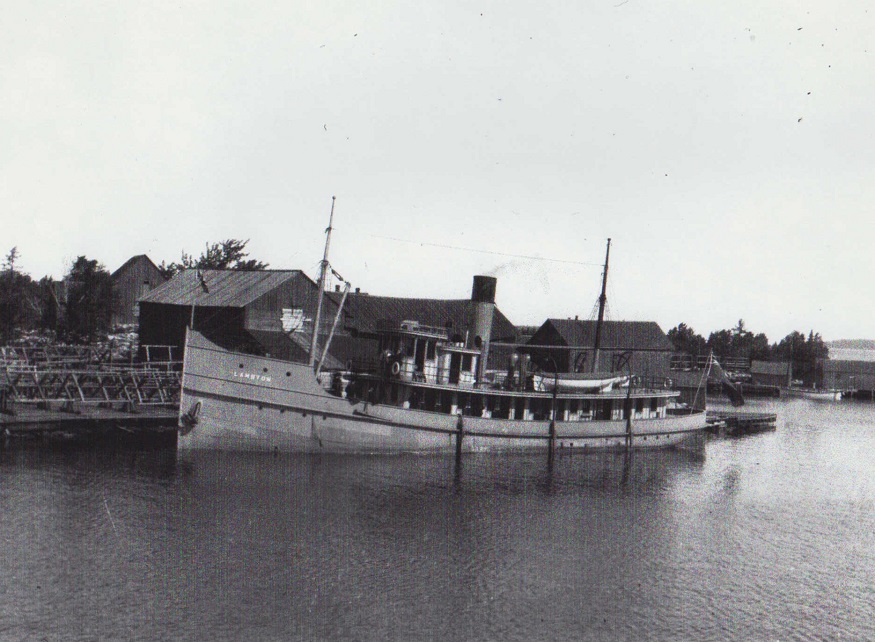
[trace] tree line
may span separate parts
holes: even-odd
[[[77,257],[61,282],[48,277],[36,281],[17,267],[20,255],[17,247],[13,247],[6,255],[0,270],[0,345],[7,345],[22,338],[23,333],[34,332],[69,343],[89,343],[105,337],[111,330],[112,316],[119,304],[113,293],[111,273],[99,261],[82,256]],[[207,244],[198,259],[183,251],[179,262],[162,263],[157,267],[167,279],[185,268],[242,270],[261,269],[268,267],[267,263],[248,258],[245,248],[248,240],[229,239],[217,243]]]
[[[713,354],[719,359],[736,359],[789,362],[792,366],[794,377],[802,378],[814,374],[828,355],[828,348],[820,334],[812,330],[806,335],[798,331],[792,332],[776,343],[770,343],[764,332],[755,334],[746,328],[744,321],[741,318],[734,328],[711,332],[707,340],[683,322],[669,330],[667,334],[677,352],[694,356]]]
[[[61,283],[47,277],[36,281],[18,269],[16,265],[20,257],[17,247],[13,247],[6,256],[0,269],[0,345],[6,345],[18,339],[23,331],[41,331],[54,334],[57,339],[73,343],[88,343],[106,335],[110,330],[112,315],[118,304],[113,295],[111,275],[99,261],[80,256],[74,261]],[[793,362],[793,373],[811,372],[828,356],[828,350],[819,333],[811,331],[807,336],[796,330],[772,345],[764,333],[755,334],[747,329],[742,319],[734,328],[712,332],[707,340],[683,322],[667,332],[676,352],[695,356],[712,353],[720,359],[735,358],[753,360]],[[248,240],[229,239],[216,243],[207,243],[203,252],[196,258],[183,251],[179,260],[157,266],[166,279],[185,269],[228,269],[247,270],[268,268],[268,264],[248,257],[245,250]]]

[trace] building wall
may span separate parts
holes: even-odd
[[[166,281],[154,264],[146,256],[141,256],[128,265],[123,266],[113,277],[113,292],[115,300],[115,307],[112,317],[112,325],[135,324],[138,320],[139,310],[138,299],[152,289]]]
[[[140,307],[139,328],[140,345],[172,345],[175,360],[181,359],[184,347],[186,330],[191,320],[191,306],[142,302]],[[245,347],[247,339],[244,329],[244,312],[242,308],[227,308],[197,307],[195,311],[194,328],[222,347],[231,348]]]
[[[766,362],[753,360],[751,364],[751,383],[758,385],[781,387],[788,387],[790,383],[792,371],[790,362]]]
[[[244,307],[196,307],[194,327],[212,341],[227,349],[240,349],[248,352],[267,353],[279,358],[298,358],[301,351],[308,352],[318,296],[318,291],[312,281],[303,276],[287,281]],[[140,345],[172,345],[175,353],[182,355],[186,330],[191,321],[191,305],[142,302],[140,306]],[[284,311],[300,310],[304,323],[290,341],[282,321]],[[323,333],[330,329],[337,307],[328,297],[323,298]]]
[[[314,319],[318,301],[318,288],[306,277],[301,276],[290,280],[247,305],[245,309],[245,327],[250,330],[283,332],[282,318],[284,310],[301,311],[303,325],[294,331],[311,336],[313,319]],[[336,313],[337,306],[327,295],[323,298],[322,321],[323,333],[328,331]]]
[[[591,348],[568,348],[558,332],[551,325],[544,325],[531,338],[530,343],[534,345],[556,345],[558,349],[540,348],[528,349],[534,362],[547,371],[552,369],[552,358],[560,372],[573,372],[576,364],[582,367],[582,372],[590,372],[595,351]],[[649,379],[666,379],[670,377],[671,350],[649,350],[647,346],[632,346],[622,349],[599,349],[599,371],[604,372],[625,369],[620,362],[624,354],[628,352],[632,373],[637,376]]]
[[[751,373],[751,383],[756,385],[765,386],[769,386],[785,388],[789,385],[788,377],[785,375],[766,373]]]
[[[862,390],[869,391],[875,390],[875,362],[842,360],[826,360],[823,365],[823,388]]]

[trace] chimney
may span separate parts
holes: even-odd
[[[474,277],[471,298],[469,305],[469,347],[475,347],[481,350],[477,371],[477,383],[481,382],[485,372],[488,356],[492,322],[493,322],[497,279],[493,277],[479,275]]]

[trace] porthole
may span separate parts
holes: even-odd
[[[263,372],[267,373],[268,372],[268,368],[266,367],[264,367],[263,370]]]
[[[243,369],[244,368],[244,364],[242,363],[240,363],[239,366],[239,368]]]
[[[288,372],[287,370],[286,375],[288,377],[292,376],[291,375],[291,372]]]

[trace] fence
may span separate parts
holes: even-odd
[[[710,355],[705,355],[673,354],[670,360],[670,369],[673,371],[685,371],[706,369],[708,365]],[[749,372],[751,367],[751,360],[746,358],[726,357],[715,356],[715,358],[725,370],[737,372]]]

